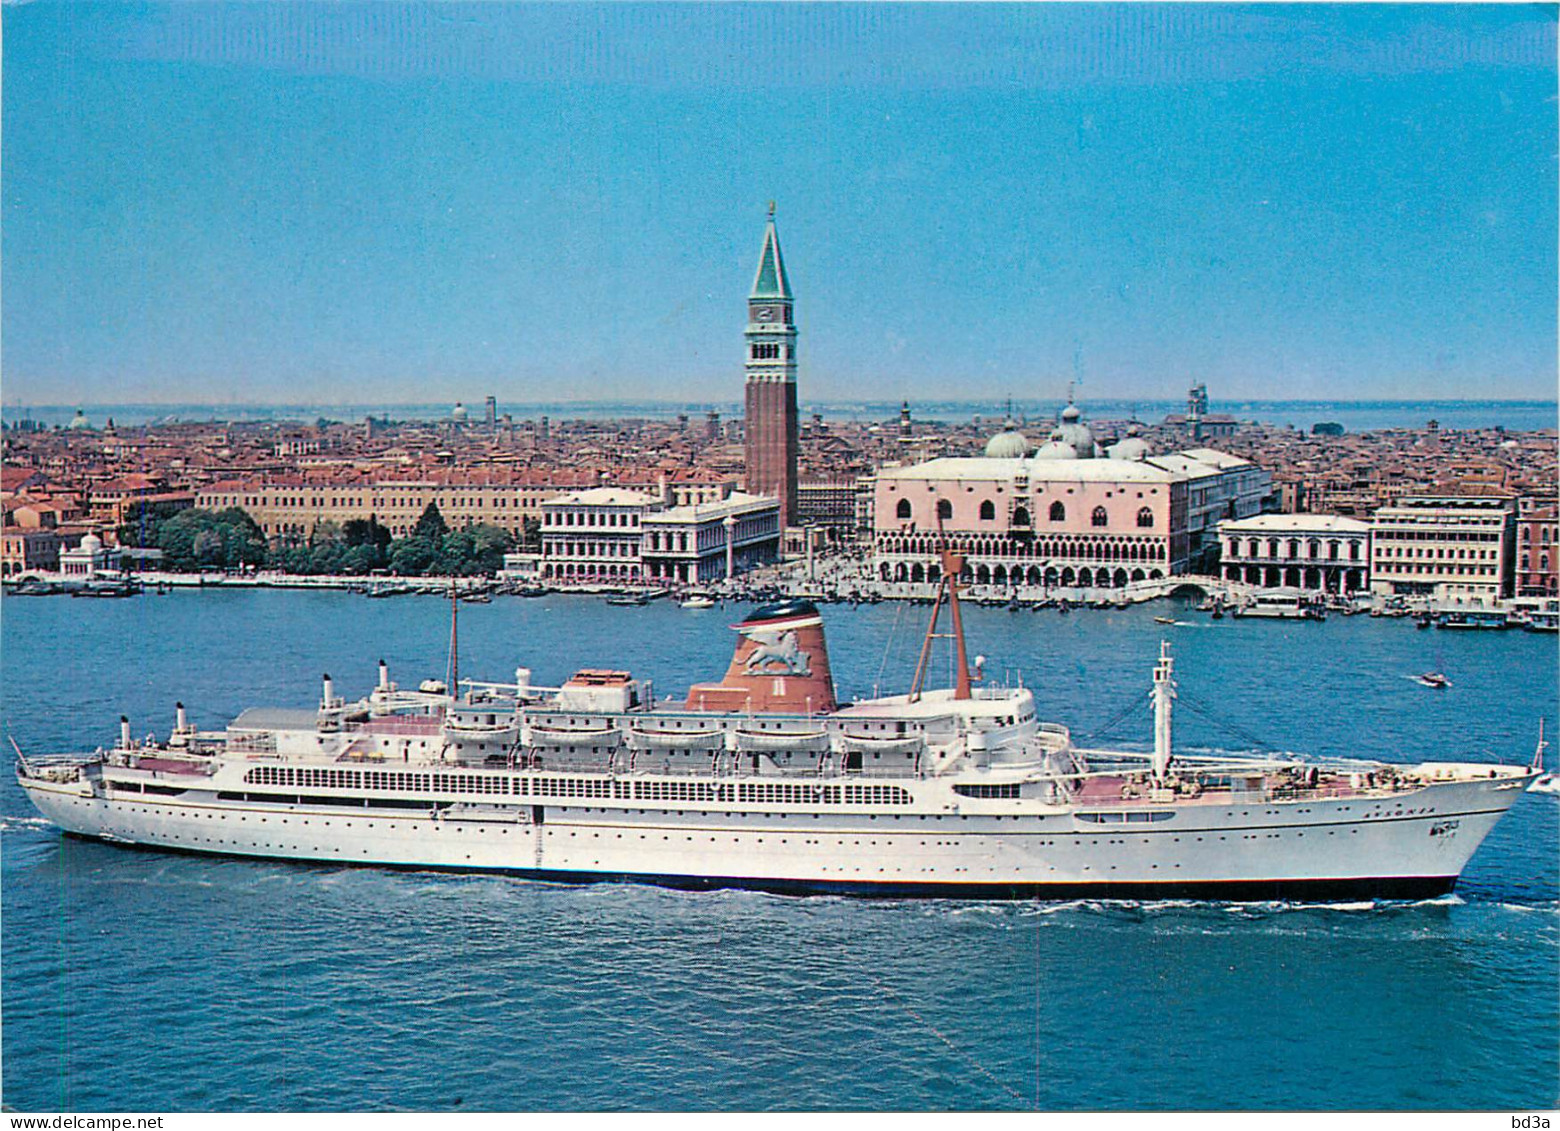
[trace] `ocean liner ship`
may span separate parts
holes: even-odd
[[[327,675],[317,709],[247,709],[219,733],[193,729],[181,704],[171,737],[135,742],[125,719],[115,748],[86,755],[18,756],[18,780],[41,813],[67,832],[106,841],[206,853],[351,864],[512,873],[552,881],[635,880],[696,889],[738,887],[795,893],[996,898],[1420,898],[1449,891],[1482,840],[1540,769],[1535,765],[1435,762],[1416,764],[1193,755],[1172,750],[1173,660],[1163,644],[1152,677],[1153,751],[1080,749],[1065,726],[1038,720],[1029,689],[991,686],[968,669],[958,599],[959,556],[944,550],[943,580],[908,693],[837,704],[819,610],[802,600],[757,610],[736,626],[736,648],[724,677],[657,704],[650,683],[618,670],[582,670],[557,688],[536,687],[523,667],[511,682],[425,681],[415,691],[398,686],[381,660],[377,686],[363,699],[344,701]],[[954,687],[923,688],[934,638],[954,648]],[[936,632],[945,607],[952,632]]]

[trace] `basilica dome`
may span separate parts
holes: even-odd
[[[1072,448],[1073,457],[1060,456],[1052,458],[1094,458],[1096,451],[1095,439],[1091,429],[1081,419],[1081,412],[1075,404],[1069,403],[1062,413],[1060,422],[1047,439],[1051,442],[1042,446],[1042,452],[1053,443],[1062,446]]]
[[[1013,421],[1010,419],[1005,422],[1003,430],[992,436],[985,445],[984,454],[987,458],[1020,459],[1027,457],[1032,446],[1023,433],[1019,431]]]
[[[1106,449],[1107,456],[1112,459],[1140,461],[1154,454],[1152,444],[1140,437],[1138,427],[1134,425],[1129,428],[1128,435],[1120,441]]]
[[[1080,458],[1080,454],[1074,446],[1056,439],[1054,432],[1051,438],[1037,449],[1035,453],[1035,459],[1062,459],[1071,460]]]

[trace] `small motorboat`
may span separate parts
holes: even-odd
[[[1161,616],[1156,616],[1153,618],[1155,623],[1163,625],[1174,625],[1176,622],[1173,617]]]
[[[12,596],[45,596],[54,594],[60,591],[59,586],[34,578],[29,578],[11,590]]]
[[[1443,689],[1451,686],[1451,682],[1442,672],[1432,671],[1419,674],[1414,677],[1417,682],[1424,686],[1437,689]]]
[[[715,603],[710,597],[703,595],[693,595],[682,601],[680,607],[686,609],[706,609],[714,607]]]
[[[89,581],[82,585],[69,589],[71,597],[106,598],[123,598],[133,596],[141,591],[141,585],[132,581]]]
[[[606,597],[606,605],[625,607],[632,606],[643,606],[649,603],[645,596],[638,594],[621,594]]]

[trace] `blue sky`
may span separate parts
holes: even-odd
[[[0,370],[5,403],[365,400],[732,399],[740,394],[743,315],[769,199],[775,199],[800,324],[801,399],[1056,397],[1078,368],[1084,397],[1173,397],[1203,379],[1217,398],[1553,397],[1556,386],[1557,129],[1555,8],[1523,6],[927,5],[30,5],[3,6]]]

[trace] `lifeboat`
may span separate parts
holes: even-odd
[[[823,730],[801,731],[769,731],[738,728],[736,734],[738,749],[746,751],[781,751],[826,750],[830,745],[829,735]]]
[[[628,731],[629,745],[636,749],[699,749],[704,750],[724,746],[725,739],[723,731],[711,728],[696,730],[682,730],[658,728],[634,727]]]
[[[854,734],[846,732],[839,735],[840,746],[847,751],[897,754],[915,752],[925,748],[925,740],[923,735],[880,735]]]
[[[532,723],[522,731],[523,744],[529,746],[556,746],[594,744],[605,745],[615,745],[622,739],[622,732],[615,727],[603,726],[594,727],[546,726]]]
[[[512,741],[518,736],[519,726],[517,722],[512,716],[490,723],[454,716],[447,716],[443,727],[446,738],[459,741]]]

